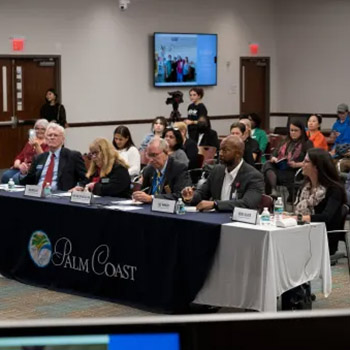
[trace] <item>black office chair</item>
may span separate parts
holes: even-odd
[[[341,214],[340,221],[343,228],[342,230],[335,230],[327,231],[328,236],[335,235],[340,235],[340,236],[339,240],[344,242],[345,244],[346,249],[346,253],[342,253],[338,252],[330,256],[332,266],[333,265],[337,264],[338,259],[346,257],[348,261],[349,276],[350,274],[350,258],[349,239],[348,235],[349,231],[345,229],[345,223],[349,212],[349,208],[347,204],[343,204]]]

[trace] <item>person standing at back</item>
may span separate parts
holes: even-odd
[[[49,121],[50,122],[55,122],[65,128],[68,126],[66,116],[66,112],[64,107],[58,100],[58,95],[55,89],[51,88],[47,90],[45,97],[46,102],[41,108],[40,113],[40,117]]]

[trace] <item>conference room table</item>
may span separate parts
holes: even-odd
[[[277,296],[294,286],[322,276],[325,296],[331,291],[331,279],[327,238],[323,224],[308,225],[288,229],[268,228],[231,222],[230,213],[188,213],[181,215],[152,212],[150,205],[134,206],[135,210],[121,206],[112,210],[108,208],[116,198],[98,198],[90,205],[70,203],[68,197],[35,198],[23,196],[23,192],[10,192],[0,191],[0,209],[2,214],[0,256],[0,273],[4,276],[21,282],[46,288],[171,312],[180,312],[192,301],[200,304],[237,307],[262,311],[276,311]]]

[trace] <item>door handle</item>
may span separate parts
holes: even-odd
[[[16,128],[18,124],[19,123],[23,121],[19,121],[17,117],[12,115],[11,120],[7,121],[2,121],[0,122],[0,126],[12,126],[12,128]]]

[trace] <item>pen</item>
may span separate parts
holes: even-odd
[[[148,191],[150,188],[151,187],[147,187],[143,189],[140,191],[144,192]]]

